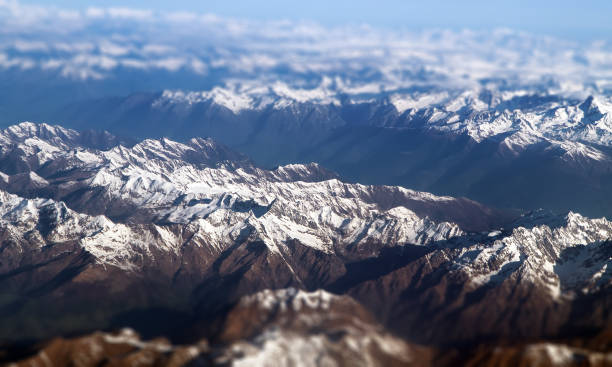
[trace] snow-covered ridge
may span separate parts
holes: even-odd
[[[346,247],[371,242],[401,245],[405,243],[424,244],[460,235],[464,232],[457,224],[433,220],[402,205],[433,206],[443,203],[452,204],[455,199],[399,188],[342,183],[316,164],[286,166],[270,171],[254,167],[242,157],[209,140],[195,139],[185,143],[174,142],[167,139],[146,140],[130,147],[120,145],[108,150],[100,150],[72,143],[67,137],[76,136],[76,132],[46,125],[25,123],[5,130],[0,137],[9,140],[0,160],[9,168],[14,158],[25,162],[21,172],[3,175],[4,189],[27,196],[45,195],[57,201],[24,200],[25,209],[32,207],[33,213],[47,205],[59,205],[64,209],[53,209],[70,217],[74,226],[53,230],[68,231],[62,240],[75,239],[101,262],[131,269],[138,266],[138,254],[151,253],[150,245],[174,253],[185,239],[174,234],[170,227],[177,224],[188,227],[194,244],[210,246],[218,252],[239,241],[261,240],[273,251],[279,251],[287,241],[296,241],[324,252],[342,251]],[[17,223],[35,228],[40,219],[36,214],[11,216],[14,207],[8,207],[3,215]],[[380,203],[388,195],[393,195],[398,204],[392,208]],[[77,213],[67,208],[60,200],[65,200],[69,207],[90,215]],[[121,220],[120,224],[98,214],[105,214]],[[78,223],[90,221],[90,227],[83,229]]]
[[[429,120],[432,127],[443,131],[466,132],[476,140],[480,141],[501,134],[521,134],[529,136],[535,139],[548,139],[559,145],[564,142],[582,142],[610,146],[612,142],[612,101],[608,98],[603,96],[596,98],[590,96],[584,100],[565,99],[560,96],[533,95],[504,100],[505,96],[501,94],[496,101],[496,96],[490,97],[491,101],[487,105],[479,100],[469,103],[463,103],[462,109],[467,108],[471,113],[467,114],[456,109],[456,100],[430,106]]]
[[[160,97],[153,102],[152,107],[161,108],[168,104],[184,104],[191,105],[199,103],[210,102],[226,108],[236,114],[246,110],[260,110],[268,107],[279,109],[290,107],[296,103],[314,103],[324,105],[341,105],[339,92],[331,88],[332,83],[331,79],[326,77],[317,88],[296,88],[278,81],[271,85],[251,86],[241,86],[231,85],[224,87],[218,86],[208,91],[195,91],[187,92],[179,90],[164,90]]]
[[[4,238],[11,243],[4,251],[15,252],[24,255],[28,252],[33,252],[53,243],[65,243],[74,242],[94,256],[99,263],[117,266],[126,270],[135,268],[133,261],[136,254],[150,252],[151,246],[159,246],[172,245],[161,241],[153,241],[155,232],[163,233],[165,230],[160,227],[152,226],[147,229],[143,226],[130,226],[114,223],[104,216],[91,216],[74,212],[63,203],[47,199],[25,199],[0,190],[0,225]],[[12,261],[19,261],[9,257],[7,266],[11,266]]]
[[[538,223],[538,217],[532,228],[523,227],[530,222],[526,220],[508,234],[492,233],[496,238],[493,242],[469,246],[461,250],[454,262],[458,270],[467,274],[474,285],[498,284],[507,281],[525,281],[541,285],[555,299],[563,298],[570,299],[578,295],[596,291],[612,285],[612,223],[604,218],[590,219],[571,212],[563,218],[553,220],[558,223],[554,226]]]
[[[288,165],[271,171],[258,168],[246,161],[234,162],[232,152],[209,140],[197,139],[182,143],[164,139],[143,141],[130,147],[119,145],[105,151],[72,143],[63,137],[75,135],[72,131],[26,123],[6,130],[0,136],[10,143],[3,147],[0,163],[17,159],[27,162],[21,172],[1,175],[0,210],[3,231],[16,245],[13,255],[39,249],[50,243],[74,243],[92,255],[98,263],[136,272],[158,256],[178,258],[190,245],[219,254],[233,245],[256,241],[263,242],[271,253],[284,254],[292,241],[327,254],[342,254],[349,250],[360,252],[360,256],[376,256],[380,246],[426,245],[448,250],[455,270],[466,274],[475,287],[519,277],[545,286],[555,298],[570,298],[579,293],[596,291],[609,284],[611,223],[605,219],[589,219],[573,213],[564,218],[551,221],[536,217],[525,217],[515,224],[491,229],[489,234],[472,233],[451,220],[436,220],[427,215],[444,209],[471,213],[470,220],[496,214],[472,202],[389,186],[372,186],[344,183],[317,165]],[[305,298],[291,290],[273,297],[295,307],[325,307],[326,297],[316,294]],[[264,291],[257,302],[273,305]],[[30,197],[43,196],[48,198],[25,199],[7,191]]]
[[[344,110],[361,104],[382,109],[390,106],[396,111],[390,126],[401,128],[405,127],[440,131],[455,134],[467,134],[478,142],[504,136],[503,144],[513,155],[532,145],[544,142],[566,152],[568,160],[584,158],[597,161],[610,159],[596,146],[612,146],[612,100],[607,95],[602,95],[579,98],[544,92],[535,93],[522,90],[512,92],[481,88],[467,90],[437,89],[427,92],[414,92],[388,91],[384,93],[352,93],[339,82],[324,77],[320,84],[309,89],[296,89],[284,84],[263,85],[255,87],[249,85],[233,84],[201,92],[165,91],[153,103],[153,108],[164,109],[171,105],[184,105],[188,108],[199,103],[212,103],[226,108],[236,115],[251,111],[260,113],[267,108],[299,110],[306,109],[303,104],[327,107],[330,123],[334,127],[338,120],[350,125],[351,114],[344,115]],[[369,122],[373,124],[384,123],[379,119]]]

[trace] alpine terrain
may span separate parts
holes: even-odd
[[[288,1],[0,0],[0,367],[177,367],[181,366],[261,367],[498,367],[612,367],[612,1],[570,1]]]
[[[525,364],[604,365],[612,363],[612,317],[609,311],[612,301],[612,223],[604,218],[589,218],[573,212],[558,215],[542,211],[498,210],[464,198],[445,197],[393,186],[373,186],[341,182],[336,174],[314,163],[285,165],[272,170],[261,169],[244,156],[210,139],[194,138],[180,143],[166,138],[129,141],[104,132],[70,130],[57,126],[25,122],[0,131],[0,278],[0,331],[5,361],[22,365],[49,363],[56,365],[145,364],[260,365],[386,365]]]

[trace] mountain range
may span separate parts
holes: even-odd
[[[541,210],[525,211],[494,208],[462,197],[441,196],[400,187],[343,182],[337,174],[318,164],[291,164],[265,170],[245,156],[212,139],[193,138],[176,141],[166,138],[138,140],[119,138],[107,132],[79,131],[46,124],[22,123],[0,131],[0,318],[0,333],[6,361],[34,362],[49,357],[58,364],[86,357],[91,365],[128,358],[148,358],[153,361],[248,365],[256,361],[272,363],[283,356],[308,366],[328,362],[353,365],[443,365],[529,361],[553,364],[555,357],[576,365],[586,360],[603,365],[610,363],[611,301],[612,223],[605,218],[590,218],[574,212],[557,214]],[[568,164],[598,164],[603,161],[569,154],[560,147],[553,156]],[[587,111],[598,102],[591,100],[577,106]],[[603,124],[607,115],[587,114]],[[146,340],[165,335],[168,340],[141,341],[136,333]],[[78,343],[92,345],[87,353]],[[576,146],[587,144],[564,138]],[[541,135],[550,145],[555,140]]]
[[[172,9],[191,5],[141,3],[149,9],[65,1],[47,5],[35,0],[0,0],[0,366],[612,366],[612,42],[578,16],[566,26],[584,34],[563,39],[546,35],[544,24],[537,35],[478,22],[482,29],[431,29],[412,24],[377,27],[366,24],[320,24],[306,20],[273,20],[275,12],[260,3],[262,18],[249,13],[245,18]],[[419,14],[426,24],[439,24],[438,14]],[[554,5],[546,16],[556,18],[569,7]],[[530,16],[522,4],[515,14]],[[581,4],[589,14],[605,15]],[[449,4],[441,12],[463,5]]]
[[[339,93],[331,80],[314,89],[291,89],[279,84],[247,91],[218,88],[205,92],[166,91],[162,93],[143,94],[74,103],[49,114],[49,119],[80,129],[102,128],[119,135],[136,139],[168,137],[183,141],[200,136],[208,136],[250,157],[260,166],[270,168],[288,164],[316,162],[337,172],[344,181],[380,185],[395,185],[445,195],[470,198],[494,207],[523,210],[545,209],[560,213],[572,210],[593,216],[611,215],[612,205],[607,189],[612,183],[612,113],[612,103],[604,96],[576,99],[559,95],[518,90],[479,89],[466,91],[432,90],[411,90],[386,96]]]

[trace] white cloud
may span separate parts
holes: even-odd
[[[166,19],[172,22],[177,22],[181,23],[186,22],[193,22],[197,21],[199,17],[197,13],[189,12],[170,12],[166,17]]]
[[[112,56],[122,56],[128,54],[130,51],[130,47],[128,47],[122,46],[112,42],[104,40],[99,46],[100,52],[107,55]]]
[[[53,48],[59,51],[70,53],[77,53],[92,52],[95,48],[94,44],[87,42],[77,42],[73,43],[59,42],[53,44]]]
[[[153,19],[154,15],[153,11],[149,10],[140,9],[136,9],[121,7],[113,7],[106,10],[106,14],[112,18],[119,18],[137,20],[148,20]]]
[[[20,52],[30,52],[47,51],[48,47],[46,43],[41,41],[30,41],[18,40],[14,42],[14,48]]]
[[[106,16],[106,10],[101,8],[91,7],[90,7],[85,11],[85,15],[90,18],[102,18]]]
[[[600,91],[612,85],[612,44],[605,42],[579,44],[502,29],[491,32],[432,30],[420,32],[395,32],[364,26],[330,28],[307,22],[278,21],[262,22],[226,18],[215,15],[184,12],[160,13],[145,9],[91,7],[82,12],[52,7],[25,5],[15,0],[0,0],[0,52],[4,52],[1,67],[41,68],[47,70],[61,70],[61,75],[73,78],[102,78],[110,76],[119,67],[153,71],[157,70],[194,72],[194,77],[216,73],[223,83],[232,80],[281,80],[288,89],[278,88],[289,97],[300,99],[304,91],[300,84],[309,84],[314,79],[334,80],[337,88],[355,94],[375,93],[424,85],[436,85],[442,88],[471,88],[480,84],[483,79],[495,84],[497,79],[504,78],[506,83],[529,85],[550,79],[550,88],[573,93],[578,89],[596,88]]]
[[[158,54],[156,55],[170,53],[175,51],[177,50],[173,47],[167,45],[157,44],[147,44],[142,47],[142,52],[146,54]]]
[[[23,70],[31,69],[37,65],[33,60],[29,58],[19,57],[11,57],[5,54],[0,53],[0,68],[9,69],[17,68]]]
[[[104,78],[103,74],[89,68],[79,67],[68,65],[62,69],[61,75],[68,78],[72,78],[82,80],[87,80],[91,79],[95,80],[99,80]]]
[[[41,62],[41,66],[43,70],[54,69],[58,69],[64,65],[64,61],[56,59],[48,59],[50,60],[43,61]]]
[[[125,67],[136,69],[144,70],[148,68],[148,64],[144,61],[136,59],[122,59],[120,62],[121,65]]]
[[[151,64],[155,67],[169,71],[174,72],[180,69],[187,63],[185,59],[177,57],[172,57],[170,58],[166,58],[152,61]]]
[[[61,20],[66,21],[72,21],[81,20],[81,14],[79,11],[67,10],[58,10],[57,15]]]
[[[208,69],[205,63],[200,60],[196,58],[193,58],[190,64],[191,68],[194,72],[198,74],[203,75],[207,73]]]
[[[74,67],[81,66],[86,66],[89,68],[99,68],[102,70],[110,70],[118,66],[119,62],[111,57],[100,55],[83,54],[79,54],[74,57],[70,62]]]

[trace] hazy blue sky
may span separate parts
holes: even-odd
[[[308,0],[175,0],[92,0],[88,1],[76,0],[22,0],[21,3],[28,3],[82,9],[91,6],[107,7],[114,6],[154,9],[162,11],[173,10],[180,10],[215,13],[221,15],[255,19],[309,19],[328,25],[339,25],[347,23],[367,23],[378,26],[418,28],[425,27],[466,28],[477,29],[503,27],[575,38],[601,38],[610,39],[612,35],[612,0],[515,0],[511,1],[487,0]]]

